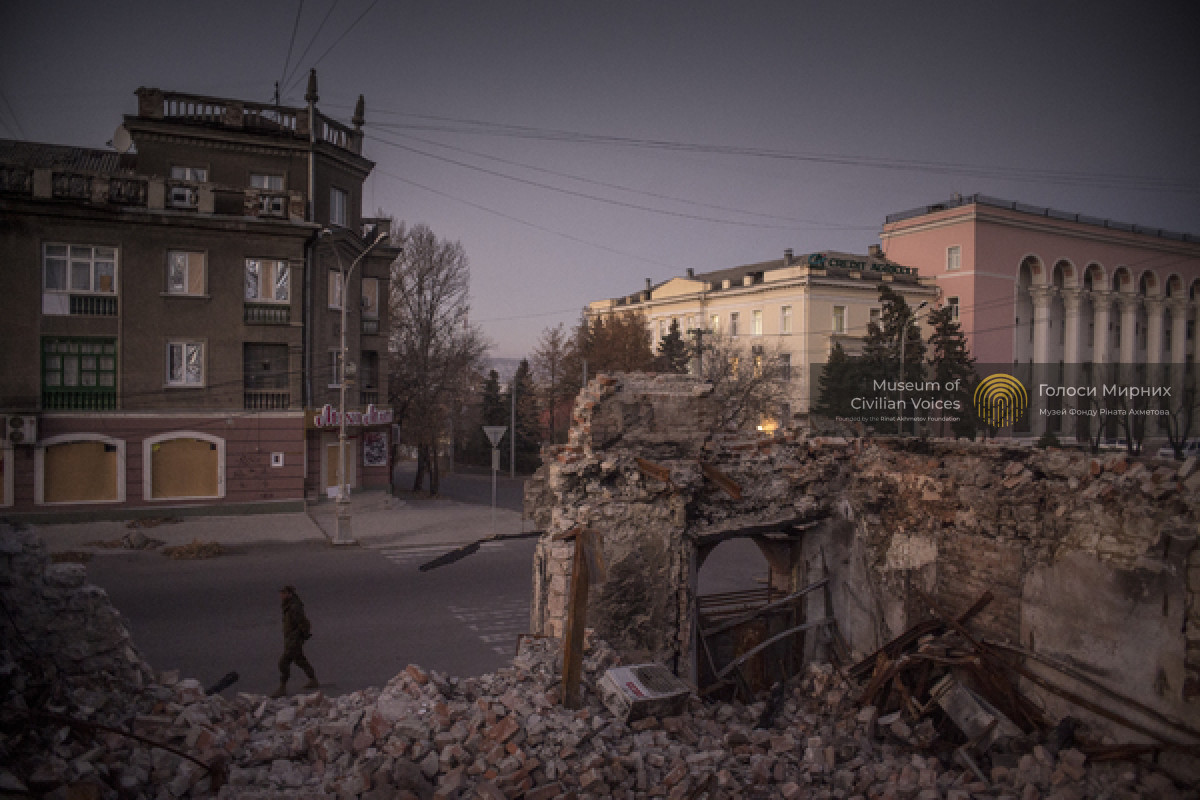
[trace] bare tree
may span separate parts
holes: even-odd
[[[717,429],[751,429],[767,420],[779,421],[783,419],[788,408],[789,396],[788,390],[789,368],[778,351],[762,346],[746,346],[728,336],[718,335],[704,339],[701,368],[703,377],[713,385],[713,393],[718,410]]]
[[[577,393],[579,380],[568,380],[566,370],[572,356],[572,342],[561,323],[556,326],[544,330],[531,356],[531,364],[543,405],[548,411],[551,443],[558,443],[557,411],[562,402]]]
[[[393,227],[393,241],[403,244],[403,254],[392,265],[390,295],[389,368],[391,401],[401,425],[401,435],[417,448],[418,459],[413,491],[419,491],[427,476],[431,496],[439,492],[438,443],[446,436],[454,410],[461,406],[473,375],[479,373],[488,345],[480,330],[469,323],[469,263],[461,243],[438,238],[429,227],[420,223],[407,232],[403,223]]]

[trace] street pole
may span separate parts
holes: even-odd
[[[346,458],[346,375],[348,358],[346,329],[347,325],[347,300],[349,292],[349,282],[362,259],[387,236],[381,232],[354,260],[349,270],[345,269],[340,252],[334,243],[333,248],[338,261],[341,278],[340,318],[339,411],[339,487],[335,507],[336,526],[333,544],[338,545],[354,544],[352,532],[352,519]],[[323,234],[332,235],[327,229]]]
[[[484,431],[492,446],[492,499],[491,522],[492,535],[496,534],[495,517],[497,494],[497,475],[500,468],[500,456],[499,445],[506,431],[506,426],[483,426]]]
[[[510,396],[511,404],[511,428],[513,434],[510,440],[510,479],[515,479],[515,466],[516,428],[516,405],[517,389],[516,374],[512,380]]]

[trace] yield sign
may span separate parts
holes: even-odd
[[[507,426],[483,426],[484,431],[493,447],[497,448],[507,430]]]

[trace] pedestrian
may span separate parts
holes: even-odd
[[[311,637],[311,625],[305,614],[302,602],[293,585],[285,585],[280,591],[283,619],[284,651],[278,663],[280,675],[280,684],[271,697],[278,698],[286,695],[286,685],[290,675],[290,665],[294,663],[310,678],[303,688],[308,689],[318,688],[319,684],[315,671],[303,653],[303,643]]]

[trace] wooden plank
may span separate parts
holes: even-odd
[[[637,456],[635,460],[640,471],[646,476],[665,483],[671,484],[671,470],[667,467]]]
[[[732,671],[751,658],[782,639],[789,637],[797,633],[831,623],[833,619],[827,617],[820,620],[803,624],[784,631],[766,640],[737,658],[725,666],[717,675],[718,680],[722,679]]]
[[[575,537],[576,544],[572,568],[571,589],[568,606],[568,616],[563,648],[563,703],[566,708],[573,709],[579,708],[581,703],[580,686],[589,583],[585,548],[580,546],[579,537]]]
[[[731,620],[722,623],[708,630],[701,630],[700,635],[706,638],[725,631],[775,610],[784,607],[811,592],[827,584],[830,579],[827,578],[805,587],[778,601],[769,604],[760,608],[741,615]]]

